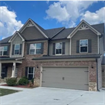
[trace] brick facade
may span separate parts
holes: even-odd
[[[94,61],[88,60],[84,61],[80,60],[82,61],[62,61],[64,60],[58,61],[38,61],[32,60],[33,58],[40,57],[44,55],[47,55],[48,47],[48,41],[43,41],[44,43],[44,47],[43,54],[29,55],[27,55],[27,43],[25,43],[25,51],[24,49],[25,58],[22,62],[22,64],[19,64],[17,65],[18,69],[18,75],[17,73],[18,78],[25,76],[25,68],[28,67],[35,67],[35,84],[36,86],[40,86],[40,68],[44,66],[51,67],[68,67],[66,66],[71,67],[88,67],[88,71],[89,71],[88,75],[89,79],[88,78],[89,84],[88,82],[89,86],[89,91],[96,91],[97,89],[96,68],[96,62]],[[12,66],[8,68],[8,77],[10,77],[12,69]],[[36,43],[36,41],[35,41],[31,43]]]
[[[89,80],[88,78],[89,83],[88,81],[89,87],[89,91],[97,91],[97,84],[96,69],[96,62],[94,61],[35,61],[29,60],[31,61],[25,60],[24,60],[22,64],[22,65],[19,66],[18,75],[18,77],[24,76],[25,74],[25,67],[27,66],[31,67],[35,67],[35,85],[39,86],[40,84],[40,71],[41,67],[45,66],[50,67],[88,67],[88,72],[89,70],[88,74]]]

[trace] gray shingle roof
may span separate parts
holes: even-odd
[[[100,58],[101,55],[99,54],[89,54],[85,55],[69,55],[55,56],[45,56],[37,58],[33,58],[32,60],[42,60],[55,59],[76,59],[81,58],[79,59],[84,58]]]
[[[49,29],[44,30],[46,29],[44,29],[32,20],[44,34],[48,36],[48,38],[53,39],[51,40],[63,39],[67,38],[67,37],[75,28],[76,27],[72,28],[67,28],[67,29],[63,27],[59,28]],[[104,24],[103,23],[99,24],[91,25],[92,27],[99,31],[99,32],[103,34],[104,32]],[[9,36],[11,37],[8,37],[0,41],[1,45],[3,43],[8,43],[9,39],[13,36]],[[33,33],[33,35],[34,35],[34,34]]]
[[[60,28],[48,29],[47,28],[46,32],[49,38],[52,38],[60,32],[66,28],[62,27]]]
[[[10,36],[0,41],[0,43],[4,44],[2,43],[8,43],[9,39],[13,36]]]
[[[100,64],[105,65],[105,56],[103,56],[102,61],[102,63]]]

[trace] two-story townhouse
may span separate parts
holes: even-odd
[[[92,25],[89,24],[85,21],[84,20],[80,22],[80,23],[77,27],[71,28],[66,28],[64,27],[52,29],[48,29],[46,30],[33,21],[34,20],[29,19],[23,26],[20,30],[15,32],[14,35],[11,36],[0,41],[0,74],[1,80],[10,77],[15,77],[20,78],[24,76],[25,76],[30,80],[34,77],[35,85],[44,87],[63,88],[77,89],[84,90],[90,90],[94,91],[98,90],[103,87],[102,86],[102,81],[104,85],[104,77],[102,80],[102,75],[105,72],[103,64],[104,60],[104,38],[105,40],[104,31],[104,23],[100,24]]]

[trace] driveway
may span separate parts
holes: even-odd
[[[29,89],[25,89],[22,91],[12,94],[0,97],[0,105],[105,105],[105,91],[98,92],[84,91],[77,90],[63,89],[54,88],[50,88],[38,87],[40,88]]]

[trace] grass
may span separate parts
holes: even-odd
[[[2,96],[14,93],[19,92],[17,90],[5,89],[0,88],[0,96]]]

